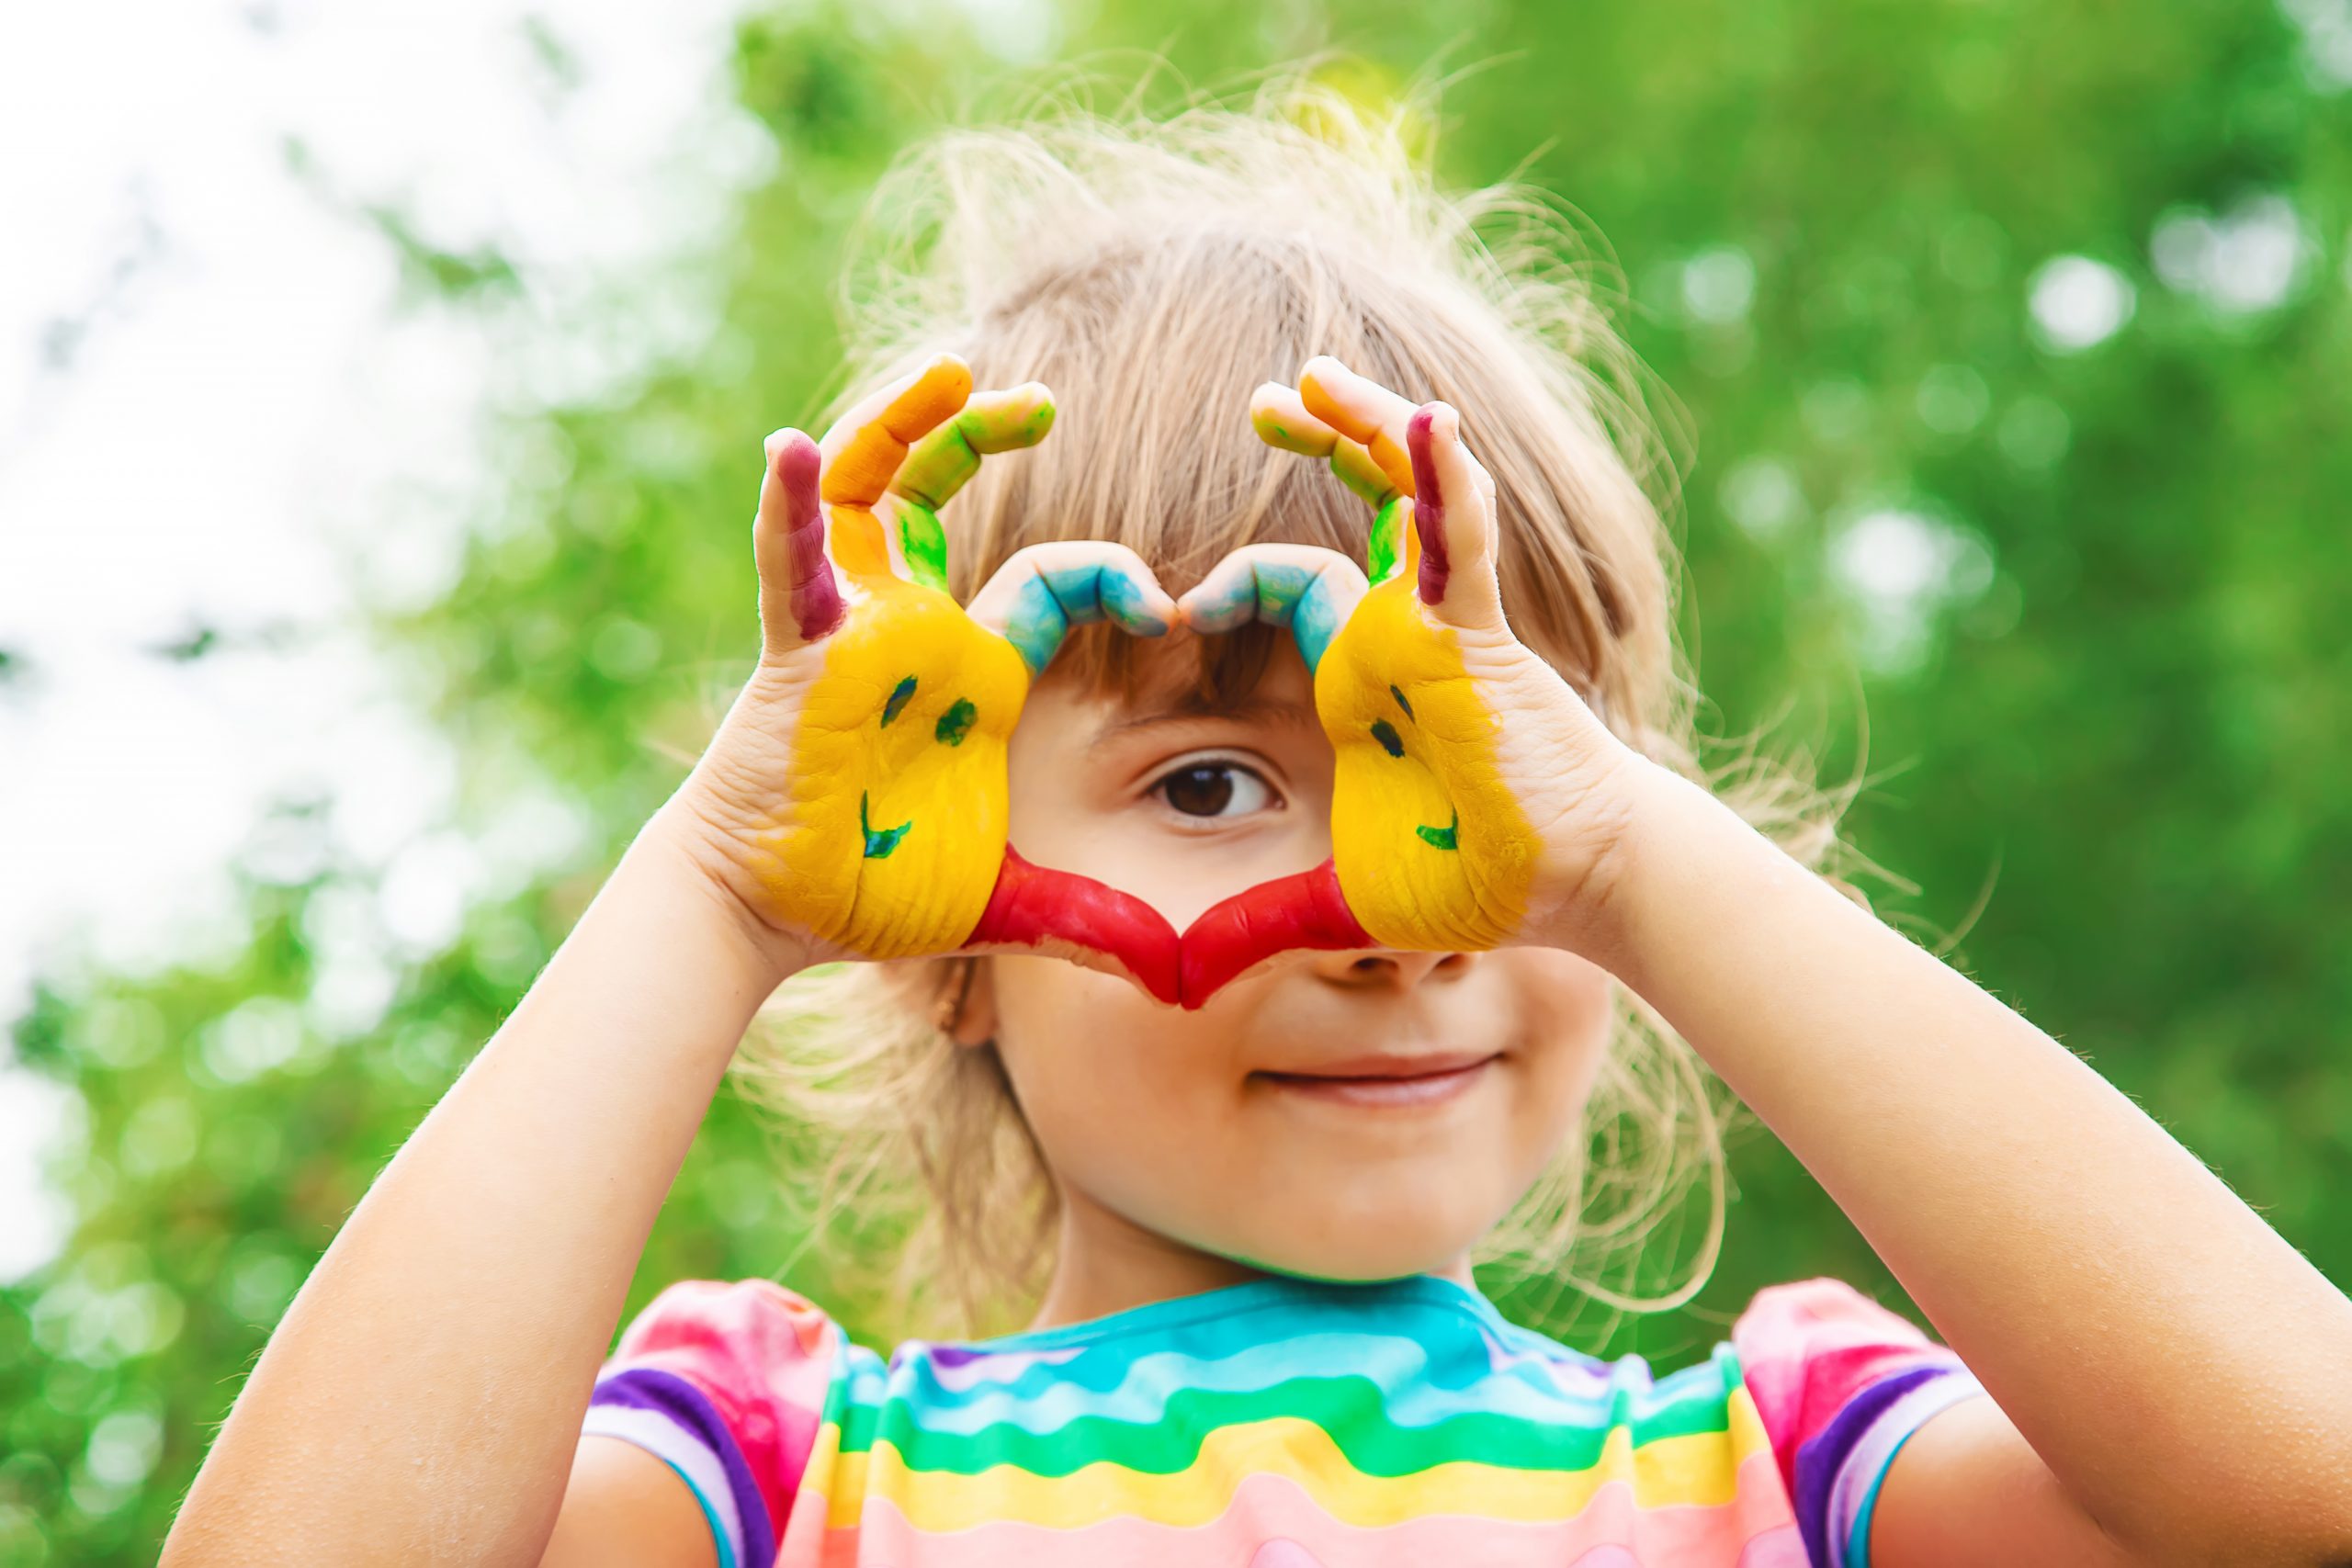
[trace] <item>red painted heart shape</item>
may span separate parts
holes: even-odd
[[[1204,911],[1181,935],[1164,917],[1142,899],[1083,874],[1034,865],[1008,846],[994,892],[970,939],[970,946],[1026,948],[1086,962],[1100,954],[1112,958],[1159,1000],[1195,1010],[1224,986],[1268,959],[1295,949],[1339,950],[1378,945],[1349,911],[1331,860],[1307,872],[1259,884]]]

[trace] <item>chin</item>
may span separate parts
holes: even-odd
[[[1340,1282],[1371,1282],[1452,1269],[1478,1242],[1509,1208],[1465,1201],[1466,1194],[1434,1199],[1426,1181],[1409,1191],[1384,1195],[1379,1183],[1368,1184],[1344,1203],[1288,1210],[1281,1215],[1279,1225],[1214,1249],[1236,1260],[1273,1272]]]

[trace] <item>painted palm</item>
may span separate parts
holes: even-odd
[[[1139,558],[1118,546],[1083,541],[1033,547],[1014,555],[965,610],[946,591],[946,541],[938,513],[988,454],[1035,444],[1052,424],[1050,394],[1037,384],[975,395],[963,361],[946,355],[851,409],[819,444],[791,429],[771,437],[756,529],[765,650],[747,697],[767,710],[746,728],[762,744],[729,761],[719,796],[734,804],[729,836],[747,846],[756,911],[776,930],[814,939],[817,953],[886,959],[1001,947],[1041,949],[1127,973],[1162,999],[1176,1000],[1175,935],[1148,905],[1089,879],[1030,866],[1009,847],[1006,748],[1030,688],[1075,624],[1109,619],[1136,636],[1164,634],[1175,609]]]
[[[1203,915],[1184,935],[1184,994],[1204,994],[1289,947],[1476,951],[1544,938],[1552,919],[1582,882],[1579,809],[1592,778],[1623,750],[1554,668],[1515,638],[1500,609],[1494,482],[1460,440],[1456,412],[1442,402],[1419,406],[1323,357],[1306,367],[1295,388],[1270,382],[1253,399],[1252,423],[1269,444],[1323,459],[1373,506],[1368,579],[1346,558],[1307,546],[1252,546],[1233,554],[1180,602],[1179,613],[1198,631],[1225,631],[1253,619],[1290,626],[1313,677],[1318,717],[1336,751],[1331,860],[1315,870],[1250,889]]]

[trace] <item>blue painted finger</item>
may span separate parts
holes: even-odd
[[[1032,547],[1012,555],[974,599],[968,611],[974,620],[1013,643],[1035,677],[1044,672],[1075,626],[1107,621],[1134,637],[1163,636],[1177,620],[1177,607],[1139,557],[1126,547],[1101,541],[1069,541]]]
[[[1251,622],[1289,627],[1310,673],[1366,591],[1366,580],[1351,559],[1335,552],[1309,546],[1272,544],[1243,547],[1227,557],[1177,603],[1185,624],[1204,634],[1227,632]]]

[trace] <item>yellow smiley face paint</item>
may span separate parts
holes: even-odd
[[[1013,646],[973,623],[951,596],[887,575],[852,580],[865,597],[825,645],[825,678],[812,685],[793,736],[786,799],[774,841],[777,871],[817,936],[877,960],[952,951],[967,940],[987,907],[1004,857],[1008,828],[1006,747],[1029,688],[1029,672]]]
[[[1337,753],[1332,824],[1334,865],[1349,908],[1378,943],[1401,949],[1477,951],[1498,947],[1521,930],[1532,886],[1540,841],[1498,767],[1499,725],[1464,664],[1454,630],[1433,620],[1417,597],[1415,572],[1407,569],[1370,590],[1331,642],[1315,672],[1318,716]]]

